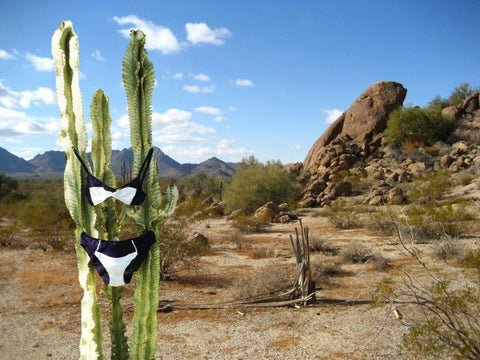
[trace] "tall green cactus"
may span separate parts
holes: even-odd
[[[85,180],[82,174],[81,164],[75,158],[73,150],[76,150],[88,165],[86,160],[87,134],[84,123],[82,97],[79,85],[79,60],[78,39],[73,29],[71,22],[65,20],[52,36],[52,53],[55,65],[56,77],[57,100],[61,115],[61,129],[59,141],[66,155],[66,163],[64,179],[64,188],[66,205],[76,225],[75,233],[76,237],[75,247],[77,255],[77,263],[79,274],[79,282],[84,292],[81,304],[81,320],[82,328],[80,344],[80,358],[85,360],[94,359],[103,359],[100,309],[98,305],[95,286],[96,282],[95,271],[89,264],[89,257],[80,245],[80,234],[85,231],[93,236],[98,236],[95,226],[96,215],[92,207],[88,204],[83,192],[85,185]]]
[[[133,173],[138,173],[139,169],[152,145],[152,116],[151,99],[155,81],[153,65],[149,60],[144,47],[145,43],[145,35],[140,31],[131,31],[131,40],[123,58],[122,67],[122,77],[127,99],[131,142],[134,155]],[[133,330],[130,345],[130,353],[131,359],[154,359],[156,346],[158,297],[160,268],[160,249],[157,241],[152,247],[147,257],[135,276],[135,281]],[[178,196],[176,189],[167,191],[167,206],[161,210],[162,201],[155,158],[153,156],[150,168],[144,182],[144,187],[148,190],[146,199],[138,211],[130,211],[129,214],[133,219],[140,233],[150,230],[154,231],[158,240],[158,226],[161,220],[172,213]]]
[[[55,64],[57,83],[57,97],[61,113],[61,127],[60,142],[67,158],[64,180],[65,186],[65,200],[70,213],[76,224],[76,246],[80,284],[85,293],[82,302],[82,332],[80,344],[81,359],[103,359],[101,321],[95,286],[95,273],[89,262],[88,256],[80,245],[80,234],[84,231],[92,236],[117,242],[121,223],[116,215],[114,199],[109,199],[95,208],[89,205],[84,194],[85,183],[80,162],[74,158],[74,149],[78,152],[88,168],[89,166],[86,155],[87,137],[83,116],[82,101],[78,80],[78,40],[70,21],[64,21],[52,38],[52,51]],[[157,241],[152,247],[135,276],[133,331],[129,348],[125,334],[126,328],[120,301],[124,293],[124,287],[107,286],[106,292],[109,300],[110,318],[111,358],[115,360],[149,360],[155,358],[157,330],[157,317],[160,264],[160,249]],[[138,174],[148,152],[152,146],[151,117],[151,100],[155,80],[152,62],[148,60],[145,48],[145,35],[140,31],[132,31],[130,44],[127,48],[122,65],[122,76],[127,97],[131,139],[134,156],[133,173]],[[162,202],[157,165],[154,156],[142,185],[147,195],[139,209],[129,209],[127,213],[135,223],[139,236],[149,230],[153,230],[158,240],[158,227],[163,219],[173,213],[178,196],[177,188],[167,188],[167,205],[161,209]],[[90,111],[93,126],[92,155],[95,177],[114,189],[116,185],[115,176],[109,168],[112,150],[110,131],[111,120],[108,107],[108,99],[100,89],[94,95]]]

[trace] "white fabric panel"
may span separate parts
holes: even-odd
[[[114,192],[106,190],[102,187],[90,187],[89,189],[91,198],[94,205],[98,205],[110,197],[116,198],[129,206],[135,196],[137,189],[132,187],[128,187],[120,189]]]
[[[100,261],[104,267],[107,271],[109,276],[109,286],[121,286],[125,285],[124,278],[124,273],[126,269],[131,262],[137,255],[136,251],[125,256],[117,258],[111,257],[97,251],[94,254]]]

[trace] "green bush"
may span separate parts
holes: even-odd
[[[452,133],[454,126],[453,121],[443,116],[439,110],[433,110],[416,107],[400,107],[391,113],[387,122],[387,127],[384,134],[385,144],[400,148],[406,142],[422,145],[431,145],[440,140],[444,140]]]
[[[360,227],[360,220],[356,210],[353,206],[347,204],[344,199],[336,199],[327,207],[323,210],[322,215],[328,218],[328,219],[336,228],[343,229],[348,229]]]
[[[163,222],[159,228],[160,250],[160,265],[161,279],[166,279],[170,277],[179,269],[183,267],[188,267],[195,266],[201,256],[205,255],[209,248],[208,246],[197,241],[190,241],[187,234],[188,228],[187,221],[176,221],[174,222]]]
[[[4,174],[5,173],[0,172],[0,198],[1,198],[13,191],[17,189],[19,184],[17,180]]]
[[[365,245],[361,243],[355,242],[351,242],[340,251],[340,255],[343,261],[347,263],[365,263],[368,259],[368,258],[372,256],[372,251]]]
[[[451,174],[446,170],[442,170],[429,173],[412,183],[407,189],[407,198],[410,203],[424,203],[439,200],[443,197],[444,193],[451,188],[452,182]]]
[[[224,187],[223,198],[228,210],[244,209],[247,214],[253,213],[254,211],[268,202],[272,201],[277,204],[288,202],[295,193],[297,186],[295,177],[287,172],[280,162],[274,162],[270,161],[265,164],[261,163],[253,156],[243,160],[233,176],[230,183]]]
[[[465,99],[474,92],[480,92],[480,87],[473,88],[467,83],[463,83],[454,89],[448,98],[444,98],[437,96],[431,101],[430,101],[428,105],[428,109],[434,110],[438,111],[448,106],[458,105],[462,104]]]
[[[455,207],[451,204],[447,204],[441,205],[436,202],[431,202],[421,205],[412,205],[407,210],[408,224],[418,239],[438,239],[444,236],[449,236],[454,237],[464,234],[468,229],[466,222],[473,219],[473,215],[466,210],[464,206]]]

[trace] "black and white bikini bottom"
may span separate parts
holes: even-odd
[[[131,281],[134,272],[139,269],[150,248],[156,241],[154,231],[149,231],[144,234],[136,238],[122,241],[112,241],[97,239],[90,236],[83,232],[81,235],[81,245],[85,250],[89,256],[91,262],[106,285],[115,286],[122,286]]]

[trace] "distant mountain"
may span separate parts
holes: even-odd
[[[0,147],[0,171],[6,173],[32,173],[36,170],[36,166],[30,163],[23,159],[12,154],[5,149]]]
[[[31,161],[26,161],[8,152],[7,150],[0,148],[0,171],[13,175],[22,173],[24,175],[58,177],[62,177],[65,167],[65,156],[63,151],[48,151],[42,154],[38,154]],[[154,154],[161,178],[174,178],[187,176],[199,173],[203,173],[209,177],[224,176],[232,176],[238,164],[232,163],[227,163],[214,157],[199,164],[181,164],[162,152],[160,148],[154,147]],[[123,165],[128,173],[130,172],[133,160],[133,153],[131,149],[112,150],[111,169],[116,175],[121,178],[121,169]]]
[[[62,151],[48,151],[43,154],[37,154],[34,158],[28,162],[36,167],[35,172],[40,173],[55,173],[59,172],[63,173],[65,168],[65,153]]]

